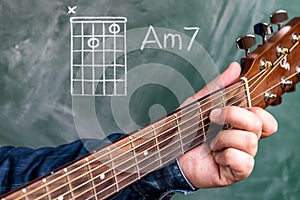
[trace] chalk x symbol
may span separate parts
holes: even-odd
[[[68,6],[68,14],[76,14],[76,12],[77,6],[72,6],[74,7]]]

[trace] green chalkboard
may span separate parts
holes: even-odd
[[[188,0],[184,1],[176,0],[162,1],[154,0],[91,0],[87,1],[81,0],[1,0],[0,7],[0,145],[12,145],[36,148],[44,146],[55,146],[84,137],[100,137],[115,132],[128,132],[172,111],[186,98],[202,87],[210,80],[224,70],[231,61],[239,61],[245,52],[235,50],[235,39],[240,35],[253,32],[253,25],[262,21],[269,22],[269,14],[278,9],[288,10],[290,19],[299,15],[300,2],[293,0],[273,0],[267,1],[251,0]],[[300,140],[298,126],[300,107],[300,91],[284,95],[282,105],[268,109],[279,121],[279,130],[275,136],[261,141],[254,171],[248,179],[228,187],[215,189],[202,189],[188,196],[177,194],[173,199],[249,199],[295,200],[300,198],[300,182],[299,178],[300,160],[298,154]],[[124,37],[118,37],[126,51],[117,55],[118,64],[127,66],[127,87],[121,85],[128,93],[123,96],[71,96],[71,79],[81,73],[76,71],[71,74],[71,65],[82,61],[87,62],[93,55],[89,53],[82,56],[70,53],[81,40],[72,40],[77,28],[72,31],[70,17],[102,17],[100,16],[122,17],[123,21],[118,34],[127,32],[126,43]],[[173,44],[170,38],[164,39],[165,34],[169,33],[178,34],[182,42]],[[87,25],[82,33],[91,34],[91,28]],[[147,41],[143,49],[143,43],[148,31],[151,31]],[[92,46],[99,42],[93,39],[86,42]],[[116,26],[104,29],[108,31],[115,30]],[[94,123],[99,124],[94,127],[88,127]],[[98,92],[103,92],[98,84]],[[153,37],[154,30],[158,38]],[[120,77],[126,78],[124,72]],[[89,85],[78,85],[83,88]],[[78,39],[81,33],[79,28]],[[101,126],[101,131],[96,129]],[[113,75],[108,73],[107,77]],[[105,88],[109,90],[109,85]]]

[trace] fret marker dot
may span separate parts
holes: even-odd
[[[88,162],[89,160],[88,156],[87,158],[86,156],[85,161]]]
[[[102,180],[105,178],[105,174],[101,174],[100,177],[101,181]]]
[[[66,172],[69,170],[66,168],[63,169],[65,173]]]
[[[26,193],[27,190],[25,189],[27,188],[23,188],[22,191],[24,193]]]
[[[59,196],[58,199],[59,200],[63,200],[65,198],[63,196]]]
[[[46,183],[47,180],[45,179],[47,178],[43,178],[42,181],[44,183]]]
[[[146,156],[150,153],[146,150],[146,151],[143,152],[143,155]]]

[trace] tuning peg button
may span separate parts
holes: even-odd
[[[242,49],[246,51],[246,57],[250,52],[251,47],[255,45],[256,44],[256,40],[254,35],[252,34],[248,34],[246,35],[240,36],[240,37],[236,39],[236,45],[237,49]]]
[[[288,80],[284,77],[282,77],[281,80],[281,86],[284,91],[287,85],[288,86],[293,84],[293,81],[289,80]]]
[[[286,92],[290,93],[291,92],[295,92],[296,91],[296,87],[294,86],[293,86],[286,91]]]
[[[277,95],[275,94],[273,94],[269,91],[268,90],[265,94],[265,102],[268,103],[270,103],[268,102],[272,99],[275,99],[276,101]]]
[[[267,35],[272,34],[273,32],[273,30],[272,25],[271,25],[267,23],[256,23],[258,24],[254,25],[254,33],[258,35],[262,36],[263,40],[263,42],[266,42],[267,40]]]
[[[278,26],[278,30],[280,30],[284,21],[286,21],[288,18],[288,13],[286,11],[282,10],[280,10],[273,12],[270,16],[270,22],[273,24],[277,24]]]
[[[292,39],[294,44],[300,41],[300,35],[299,35],[296,33],[295,32],[292,36]]]
[[[273,101],[271,105],[274,106],[278,105],[282,103],[282,97],[277,97],[274,102]]]

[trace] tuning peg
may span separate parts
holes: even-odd
[[[275,101],[274,102],[273,101],[271,105],[274,106],[278,105],[282,103],[282,97],[276,97]]]
[[[270,100],[275,100],[279,97],[277,95],[272,93],[269,91],[268,90],[265,94],[265,102],[268,103],[269,103]]]
[[[258,35],[262,36],[263,42],[263,43],[267,41],[267,35],[272,34],[273,32],[273,30],[272,25],[271,25],[267,23],[256,23],[258,24],[254,25],[254,33]]]
[[[282,77],[281,80],[281,86],[284,91],[288,85],[289,86],[293,85],[293,81],[289,80],[288,80],[284,77]]]
[[[285,92],[291,93],[289,92],[295,92],[296,91],[296,87],[294,86],[290,88]]]
[[[278,30],[280,30],[284,21],[286,21],[288,18],[288,13],[286,11],[282,10],[280,10],[273,12],[270,16],[270,22],[273,24],[277,24],[278,26]]]
[[[236,39],[236,45],[237,49],[244,49],[246,52],[246,57],[250,52],[250,48],[256,44],[256,40],[254,35],[252,34],[248,34],[246,35],[240,36],[240,37]]]

